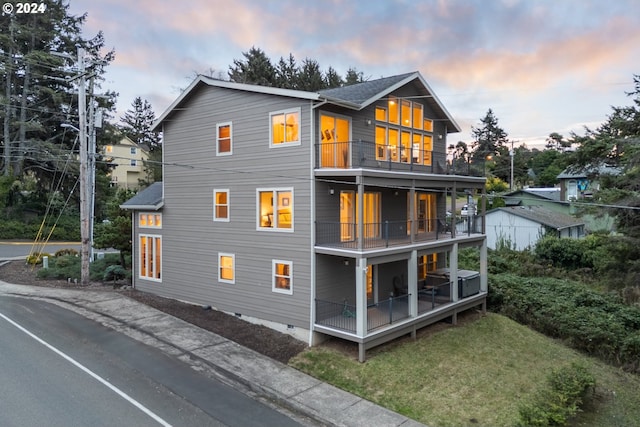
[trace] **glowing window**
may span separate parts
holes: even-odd
[[[387,121],[387,112],[386,108],[382,107],[376,107],[375,114],[375,119],[378,121]]]
[[[162,228],[162,219],[161,214],[143,213],[139,213],[138,220],[138,224],[140,228]]]
[[[272,290],[276,292],[288,294],[293,294],[292,285],[292,261],[273,260],[272,265],[273,272],[272,275],[273,280],[272,283]]]
[[[232,154],[232,123],[223,123],[216,126],[216,155],[228,155]]]
[[[219,253],[218,256],[219,276],[218,280],[221,282],[235,284],[235,254]]]
[[[412,104],[413,120],[413,125],[415,129],[423,129],[423,108],[422,104],[414,103]]]
[[[216,189],[213,196],[214,198],[214,210],[213,221],[229,221],[229,189]]]
[[[399,114],[398,99],[394,97],[390,97],[388,103],[388,111],[389,115],[388,120],[391,123],[395,124],[399,124]]]
[[[401,107],[401,124],[402,126],[411,127],[411,102],[406,100],[402,100]]]
[[[433,132],[433,121],[430,119],[424,119],[424,125],[423,127],[425,131]]]
[[[259,229],[272,229],[293,231],[293,189],[257,189],[257,198],[258,212],[257,225]]]
[[[161,277],[161,269],[162,237],[158,236],[141,234],[139,238],[138,252],[139,256],[139,277],[145,279],[160,281]]]
[[[300,121],[300,110],[296,110],[270,114],[271,136],[271,146],[288,145],[295,145],[300,144]]]

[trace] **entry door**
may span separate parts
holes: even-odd
[[[321,148],[320,153],[321,158],[320,163],[321,167],[346,168],[350,167],[350,123],[349,119],[330,115],[322,114],[320,118],[320,144]]]
[[[356,212],[355,205],[355,193],[352,191],[340,191],[340,234],[341,242],[353,241],[355,238],[356,221],[355,216]]]

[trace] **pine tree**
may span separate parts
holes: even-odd
[[[472,135],[475,141],[474,146],[474,151],[472,155],[472,161],[478,163],[485,162],[488,156],[494,156],[499,154],[499,148],[503,147],[508,141],[508,135],[502,128],[498,126],[498,120],[490,108],[485,116],[481,121],[481,126],[476,128],[472,127]]]
[[[124,117],[121,118],[122,125],[121,129],[123,134],[137,144],[147,147],[149,151],[149,159],[143,162],[146,174],[146,179],[142,181],[142,185],[147,185],[153,182],[162,180],[162,167],[161,163],[162,155],[162,149],[160,137],[158,133],[151,130],[156,119],[155,114],[150,103],[140,97],[136,97],[132,103],[132,108],[126,111]]]
[[[299,70],[294,57],[291,53],[286,61],[283,57],[281,57],[275,69],[275,84],[277,87],[289,89],[297,89],[297,78]]]
[[[303,62],[297,77],[298,85],[297,83],[298,89],[311,92],[316,92],[325,88],[324,78],[320,69],[320,66],[318,62],[307,57]]]
[[[276,70],[263,50],[253,47],[247,52],[243,52],[244,60],[240,60],[234,59],[234,65],[229,67],[228,76],[232,82],[252,84],[267,86],[276,86]]]

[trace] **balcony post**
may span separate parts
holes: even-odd
[[[409,210],[410,242],[413,244],[415,241],[415,236],[417,232],[417,225],[415,215],[416,208],[415,205],[415,180],[413,180],[409,195]]]
[[[356,284],[356,332],[358,337],[364,337],[367,330],[367,312],[366,307],[367,307],[366,284],[367,262],[367,258],[361,258],[356,260],[355,266]]]
[[[413,250],[408,261],[408,269],[407,273],[408,281],[409,305],[409,317],[416,317],[418,313],[418,301],[417,268],[418,265],[417,260],[417,251]]]
[[[357,246],[359,251],[362,251],[363,247],[364,235],[364,213],[363,215],[364,207],[364,185],[362,181],[364,177],[360,176],[356,176],[356,181],[358,193],[357,194],[357,204],[358,208],[356,213],[357,215],[357,231],[358,241]]]
[[[456,303],[459,299],[458,290],[458,257],[459,253],[458,248],[458,243],[454,243],[451,250],[449,266],[450,272],[450,284],[452,287],[451,291],[452,301]]]

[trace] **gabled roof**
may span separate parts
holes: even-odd
[[[486,216],[492,215],[500,211],[527,219],[558,230],[576,226],[584,225],[584,222],[577,220],[571,216],[549,210],[539,206],[517,206],[513,207],[503,207],[486,212]]]
[[[158,210],[163,207],[164,203],[163,198],[163,182],[155,182],[146,188],[140,191],[130,199],[120,205],[120,209],[141,210]]]
[[[161,114],[152,127],[154,131],[160,130],[161,124],[197,90],[204,86],[218,87],[250,92],[297,98],[311,101],[324,102],[356,110],[360,110],[391,93],[395,90],[415,80],[419,82],[420,91],[415,95],[424,97],[425,103],[429,104],[440,118],[446,122],[448,133],[461,131],[459,126],[448,112],[418,71],[379,79],[333,89],[329,89],[318,92],[310,92],[239,83],[215,79],[201,75],[196,78],[166,110]]]
[[[595,165],[587,166],[582,168],[568,167],[557,176],[558,180],[559,179],[586,178],[592,175],[610,175],[617,176],[622,173],[622,169],[617,167],[610,166],[605,164]]]
[[[560,201],[560,188],[554,187],[550,187],[548,188],[529,188],[516,190],[505,194],[503,198],[515,198],[521,195],[527,197],[533,197],[553,201]]]
[[[426,103],[430,105],[440,116],[440,118],[446,121],[448,133],[457,132],[461,131],[460,127],[451,116],[420,73],[418,71],[369,81],[352,85],[320,91],[320,95],[324,97],[329,101],[347,103],[351,103],[359,109],[365,108],[374,102],[390,94],[399,88],[417,79],[421,88],[419,96],[423,96]]]

